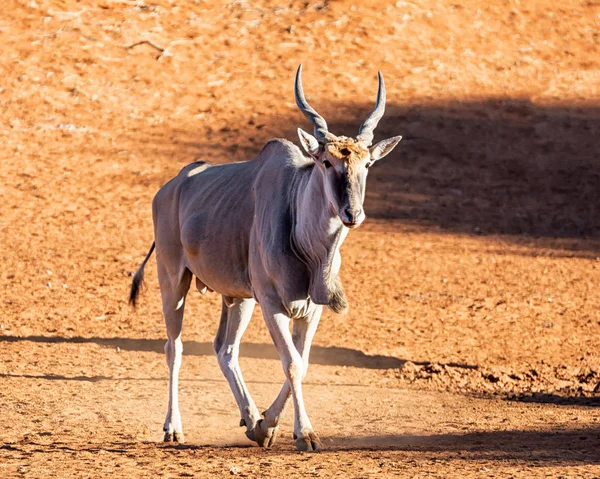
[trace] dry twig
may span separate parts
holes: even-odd
[[[129,50],[137,46],[144,44],[146,44],[159,51],[159,55],[157,55],[156,59],[159,60],[164,53],[166,49],[160,47],[156,45],[156,44],[149,40],[143,40],[128,46],[123,47],[127,50]]]

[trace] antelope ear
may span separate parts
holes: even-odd
[[[370,151],[372,161],[374,162],[384,157],[390,153],[396,146],[402,138],[402,136],[397,136],[391,138],[380,141],[369,149]]]
[[[301,144],[303,148],[313,159],[317,159],[319,153],[321,148],[316,138],[310,134],[306,132],[300,128],[298,128],[298,134]]]

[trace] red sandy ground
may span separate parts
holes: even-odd
[[[0,15],[0,290],[0,477],[483,477],[600,477],[600,355],[599,168],[600,108],[600,3],[592,1],[328,1],[193,2],[116,0],[92,1],[5,0]],[[346,317],[325,313],[316,340],[305,390],[309,413],[327,448],[320,454],[297,454],[292,448],[290,412],[285,419],[279,444],[263,451],[245,440],[233,399],[209,348],[217,325],[219,297],[192,293],[186,312],[181,397],[186,446],[163,446],[161,427],[166,406],[167,374],[162,353],[164,336],[154,261],[147,267],[148,286],[135,313],[125,304],[130,280],[152,241],[150,202],[156,190],[185,164],[199,158],[222,162],[250,159],[270,137],[295,139],[295,127],[310,129],[293,103],[292,77],[299,62],[305,65],[305,90],[334,133],[353,135],[375,101],[377,69],[385,72],[389,106],[376,138],[400,134],[405,138],[396,151],[371,171],[366,203],[368,221],[344,244],[342,275],[352,309]],[[245,337],[242,368],[258,404],[266,408],[283,382],[281,368],[258,312]]]

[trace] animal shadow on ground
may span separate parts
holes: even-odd
[[[390,356],[376,355],[368,355],[358,350],[339,347],[326,347],[314,345],[311,350],[311,364],[384,370],[401,368],[408,360]],[[20,336],[0,336],[0,342],[19,342],[26,341],[52,344],[56,343],[93,344],[129,351],[142,351],[163,354],[165,341],[161,339],[148,339],[88,337],[30,336],[18,337]],[[574,405],[592,407],[600,407],[600,397],[572,396],[547,393],[533,393],[535,394],[506,395],[505,399],[513,401],[539,403],[550,403],[560,405]],[[61,380],[92,382],[111,380],[153,381],[155,378],[96,376],[68,376],[53,374],[8,374],[0,374],[0,377],[16,377],[32,379]],[[241,343],[240,356],[249,358],[279,360],[278,354],[273,344],[255,343]],[[207,342],[183,341],[185,355],[198,356],[214,356],[212,344]],[[437,369],[446,366],[458,372],[478,369],[478,366],[459,363],[438,364],[434,365],[426,361],[414,361],[413,364],[428,367],[433,365]],[[486,394],[481,391],[463,394],[479,397],[505,397]],[[214,380],[195,378],[195,382],[214,382]],[[263,380],[264,385],[271,382]]]
[[[326,442],[329,451],[334,452],[338,450],[390,450],[438,452],[455,452],[458,459],[471,460],[478,457],[493,460],[521,459],[528,461],[542,461],[546,465],[554,464],[561,465],[583,463],[600,464],[600,428],[587,429],[548,430],[512,430],[426,435],[391,435],[352,437],[329,437]]]
[[[368,355],[358,350],[340,347],[324,347],[315,345],[311,349],[311,364],[335,366],[345,366],[372,369],[393,369],[402,367],[406,361],[395,357],[379,355]],[[13,342],[28,341],[40,343],[73,343],[77,344],[90,343],[110,347],[116,347],[128,351],[145,351],[163,354],[165,340],[153,339],[144,339],[87,337],[67,337],[27,336],[23,337],[6,335],[0,337],[0,342]],[[277,350],[272,344],[242,343],[240,349],[240,355],[244,357],[279,360]],[[211,342],[183,341],[185,355],[200,356],[213,356],[214,353]],[[474,368],[474,366],[454,364],[452,365],[465,368]]]
[[[600,432],[597,428],[560,430],[506,430],[479,432],[423,435],[385,435],[350,437],[336,436],[322,437],[325,447],[321,454],[337,454],[344,451],[356,451],[367,454],[371,451],[381,454],[380,459],[387,459],[386,452],[426,453],[427,460],[436,460],[438,453],[445,462],[449,460],[448,453],[452,453],[450,459],[461,461],[485,460],[506,464],[506,461],[522,461],[531,466],[572,466],[590,464],[600,464]],[[38,444],[31,442],[0,445],[0,451],[30,453],[33,446],[37,453],[57,454],[56,451],[125,454],[139,454],[146,448],[154,454],[179,455],[184,451],[219,450],[234,449],[237,457],[247,455],[254,456],[260,449],[248,444],[200,445],[193,444],[157,446],[154,442],[130,442],[96,443],[92,442],[79,444],[63,443],[54,443],[49,449],[47,444]],[[270,456],[288,456],[297,457],[297,453],[283,444],[278,444],[269,452]]]
[[[600,231],[600,165],[598,158],[600,151],[600,106],[593,104],[547,106],[535,104],[526,99],[489,98],[477,100],[455,100],[426,104],[395,104],[388,102],[386,113],[376,131],[376,140],[400,134],[404,139],[391,154],[371,169],[365,205],[367,216],[388,221],[390,227],[397,223],[434,227],[442,231],[481,235],[488,234],[560,239],[547,247],[577,251],[576,255],[594,256],[599,244],[597,240]],[[298,112],[287,118],[276,116],[247,124],[229,125],[225,132],[207,131],[205,135],[194,133],[192,141],[186,131],[176,131],[170,137],[181,149],[181,154],[190,161],[194,158],[223,162],[247,160],[255,156],[265,142],[274,137],[284,137],[297,143],[296,126],[312,132],[311,126]],[[330,131],[338,135],[355,136],[362,121],[373,106],[369,104],[317,104],[312,105],[328,120]],[[141,148],[155,148],[151,143]]]

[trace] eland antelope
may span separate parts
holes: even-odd
[[[274,444],[281,416],[291,395],[294,406],[294,436],[297,450],[318,450],[322,445],[308,418],[303,399],[302,382],[307,370],[310,348],[324,305],[339,314],[347,309],[347,303],[338,274],[341,264],[340,247],[350,229],[358,227],[365,218],[363,206],[368,168],[391,151],[402,138],[397,136],[372,144],[375,129],[384,112],[386,92],[381,72],[376,105],[363,123],[356,139],[329,133],[326,121],[308,103],[303,93],[301,64],[295,78],[295,99],[300,110],[314,126],[314,136],[298,128],[301,149],[289,141],[277,139],[268,142],[256,158],[245,162],[217,165],[201,161],[190,164],[159,190],[153,201],[154,243],[133,279],[129,300],[134,306],[143,280],[144,267],[155,248],[159,282],[168,339],[164,347],[170,374],[168,407],[164,428],[166,442],[184,442],[178,400],[178,378],[183,348],[181,337],[185,301],[193,276],[199,292],[214,291],[222,295],[221,318],[213,345],[218,361],[238,404],[241,416],[240,426],[246,426],[246,436],[265,448]],[[238,362],[240,341],[250,320],[256,301],[260,304],[266,325],[281,359],[286,379],[279,395],[261,416],[244,382]]]

